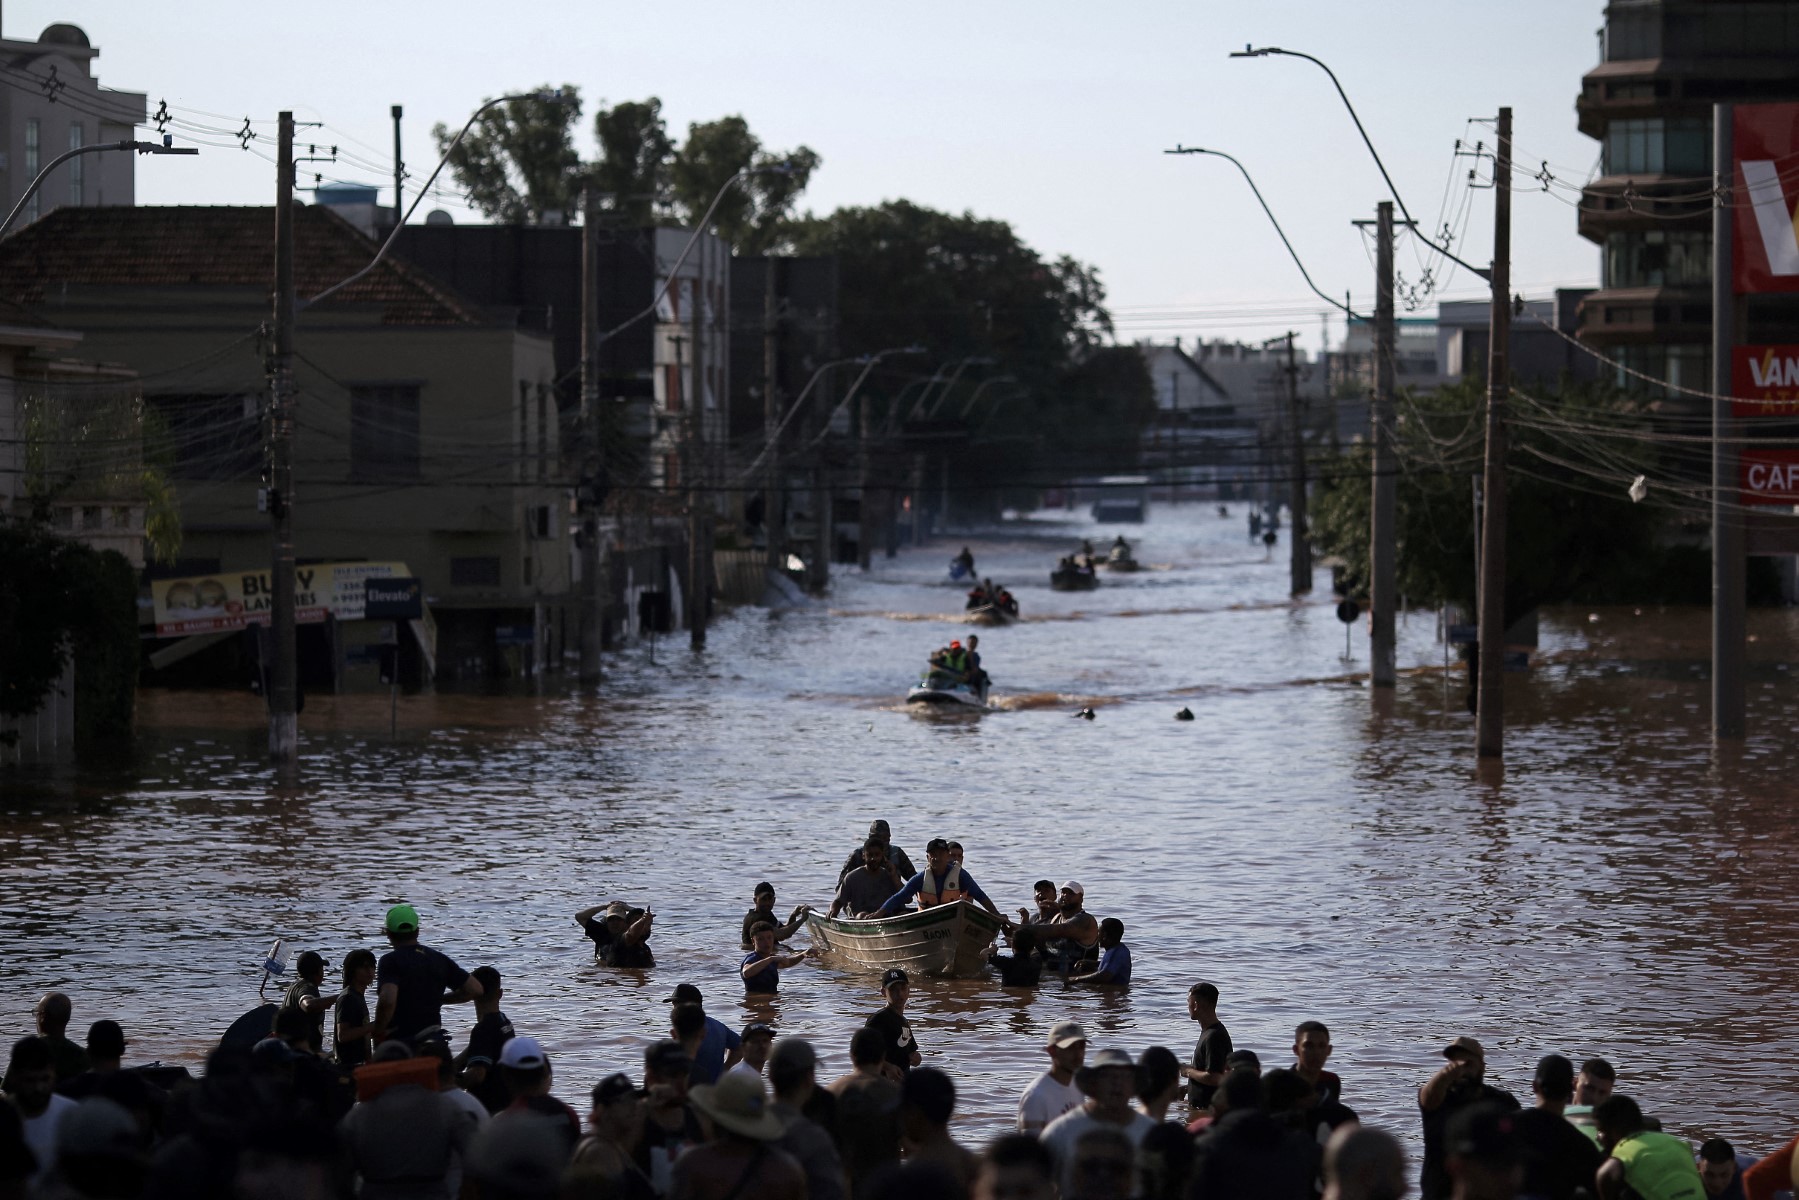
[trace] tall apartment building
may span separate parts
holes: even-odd
[[[48,26],[35,42],[0,36],[0,203],[8,213],[42,167],[67,150],[95,143],[131,139],[148,114],[146,94],[103,88],[94,74],[94,61],[100,54],[77,25],[59,23]],[[126,206],[134,204],[135,153],[108,153],[77,156],[58,169],[29,202],[18,223],[26,224],[61,206]]]
[[[1577,336],[1622,364],[1681,387],[1706,389],[1709,385],[1712,112],[1715,102],[1750,103],[1799,99],[1799,1],[1786,0],[1611,0],[1600,35],[1600,63],[1585,75],[1576,105],[1580,130],[1601,143],[1601,172],[1584,190],[1578,218],[1580,234],[1602,247],[1601,287],[1580,302]]]

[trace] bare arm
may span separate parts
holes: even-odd
[[[574,917],[575,923],[584,928],[590,920],[606,906],[601,904],[578,911]]]
[[[441,1002],[445,1004],[451,1004],[472,1001],[485,993],[482,984],[470,974],[464,980],[460,987],[446,992]]]
[[[1418,1093],[1418,1101],[1421,1109],[1426,1112],[1433,1111],[1441,1106],[1453,1086],[1463,1076],[1463,1070],[1459,1062],[1449,1061],[1421,1086]]]
[[[373,1036],[376,1041],[380,1041],[387,1030],[394,1014],[397,1003],[398,988],[396,984],[390,983],[379,986],[376,1010],[373,1027]]]
[[[621,936],[621,940],[630,945],[641,945],[651,935],[654,916],[652,912],[646,911],[637,921],[629,925]]]
[[[1623,1164],[1615,1158],[1608,1158],[1596,1173],[1595,1182],[1600,1200],[1622,1200],[1627,1192]]]
[[[748,979],[765,971],[770,968],[782,965],[783,961],[778,955],[770,955],[769,957],[746,962],[739,971],[743,978]]]
[[[323,1012],[334,1006],[338,1000],[338,996],[334,994],[329,999],[319,996],[303,995],[300,1000],[299,1007],[302,1012],[310,1015]]]

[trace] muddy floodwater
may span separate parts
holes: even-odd
[[[819,1045],[825,1078],[846,1070],[849,1035],[880,1002],[871,975],[820,965],[786,971],[778,1001],[746,1006],[736,974],[738,922],[759,879],[775,883],[780,906],[829,903],[839,863],[879,815],[916,861],[936,834],[967,844],[967,869],[1005,910],[1026,904],[1035,878],[1083,881],[1091,912],[1124,919],[1137,975],[1129,991],[1002,992],[992,981],[924,982],[909,1011],[925,1058],[957,1077],[964,1134],[976,1141],[1007,1123],[1052,1020],[1080,1018],[1096,1047],[1193,1049],[1183,996],[1192,981],[1215,980],[1235,1042],[1282,1066],[1300,1019],[1329,1024],[1345,1103],[1416,1144],[1415,1089],[1452,1035],[1486,1043],[1492,1081],[1527,1099],[1536,1057],[1605,1055],[1629,1092],[1676,1131],[1772,1150],[1799,1124],[1793,1073],[1799,968],[1795,856],[1799,619],[1785,610],[1752,613],[1750,739],[1721,758],[1707,736],[1707,615],[1703,610],[1559,610],[1546,614],[1535,669],[1507,677],[1508,755],[1503,778],[1477,775],[1461,671],[1445,675],[1434,613],[1411,612],[1401,626],[1401,686],[1378,707],[1365,685],[1366,632],[1356,627],[1349,661],[1323,569],[1314,600],[1288,603],[1284,537],[1271,558],[1247,537],[1242,514],[1196,505],[1130,529],[1147,569],[1078,595],[1049,591],[1048,569],[1083,536],[1112,537],[1076,513],[968,539],[980,568],[1019,596],[1026,620],[980,634],[998,710],[954,719],[913,715],[899,701],[929,648],[970,632],[944,568],[959,539],[845,573],[816,610],[726,614],[700,657],[679,637],[613,655],[601,693],[404,697],[394,740],[385,697],[309,697],[298,786],[280,788],[263,760],[259,702],[246,695],[145,692],[132,754],[59,772],[0,776],[0,1031],[27,1032],[34,996],[52,986],[74,994],[77,1026],[116,1016],[133,1041],[128,1060],[197,1064],[223,1028],[255,1003],[261,956],[277,935],[337,960],[376,938],[384,907],[401,897],[421,909],[427,939],[467,966],[498,965],[514,1025],[550,1046],[562,1095],[577,1102],[606,1071],[640,1068],[643,1043],[665,1031],[672,985],[698,983],[711,1013],[738,1024],[755,1012]],[[653,971],[599,969],[570,914],[613,897],[656,910]],[[448,1010],[460,1041],[471,1014]]]

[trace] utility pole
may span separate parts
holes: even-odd
[[[1291,486],[1289,503],[1291,516],[1290,545],[1291,594],[1295,597],[1309,593],[1312,588],[1312,562],[1308,531],[1306,459],[1296,360],[1296,332],[1286,333],[1287,352],[1288,415],[1291,437]]]
[[[274,347],[271,375],[268,504],[272,537],[270,635],[272,660],[268,674],[269,752],[275,763],[289,765],[297,759],[297,680],[295,554],[292,526],[292,442],[293,438],[295,293],[294,268],[294,120],[291,110],[279,113],[275,250]]]
[[[690,407],[693,436],[691,487],[690,566],[693,588],[694,619],[690,627],[690,642],[693,649],[700,650],[705,646],[710,608],[710,587],[712,574],[711,527],[707,507],[711,501],[706,489],[711,476],[704,402],[703,286],[705,251],[704,247],[695,269],[690,291],[691,397]]]
[[[583,190],[581,387],[579,468],[577,498],[582,537],[581,546],[582,605],[579,622],[580,638],[579,682],[586,685],[598,682],[602,675],[602,649],[607,595],[603,578],[599,504],[596,492],[600,476],[600,463],[598,427],[600,404],[599,360],[602,337],[598,285],[600,195],[592,182]]]
[[[1492,293],[1489,344],[1485,455],[1483,477],[1484,506],[1478,612],[1477,753],[1484,758],[1503,757],[1503,689],[1506,571],[1506,453],[1505,404],[1509,389],[1509,341],[1511,305],[1509,281],[1512,141],[1512,111],[1508,106],[1499,109],[1494,182],[1495,206],[1494,256],[1491,268]]]
[[[858,547],[859,568],[864,572],[870,570],[874,529],[874,514],[872,492],[870,437],[871,410],[869,397],[865,394],[860,398],[858,412],[858,460],[859,514]]]
[[[765,278],[763,324],[763,400],[765,427],[764,523],[766,539],[766,566],[771,571],[780,571],[784,563],[782,545],[786,522],[780,504],[780,470],[778,438],[780,411],[778,383],[778,353],[776,257],[772,254],[764,256]]]
[[[1376,688],[1396,686],[1396,601],[1397,481],[1394,445],[1394,381],[1397,339],[1394,294],[1394,205],[1388,200],[1377,205],[1377,288],[1374,338],[1375,388],[1371,415],[1372,456],[1370,628],[1371,682]]]
[[[1729,402],[1712,402],[1712,542],[1713,546],[1712,681],[1713,738],[1742,739],[1746,732],[1746,594],[1745,531],[1739,501],[1739,423]],[[1725,396],[1732,392],[1732,358],[1736,337],[1737,298],[1734,294],[1733,230],[1734,190],[1734,105],[1714,105],[1714,163],[1716,194],[1712,216],[1712,393]]]
[[[405,212],[403,197],[403,165],[401,143],[401,120],[403,113],[403,105],[391,105],[390,113],[393,123],[394,151],[393,173],[395,196],[394,222],[396,226],[401,223]]]

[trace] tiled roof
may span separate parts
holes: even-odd
[[[0,240],[0,299],[34,306],[59,285],[258,287],[272,291],[275,213],[274,207],[64,207]],[[382,323],[390,325],[449,325],[481,323],[479,314],[466,300],[391,256],[370,273],[324,302],[319,310],[380,308]],[[303,205],[295,208],[296,286],[302,301],[362,269],[374,256],[379,246],[322,205]]]

